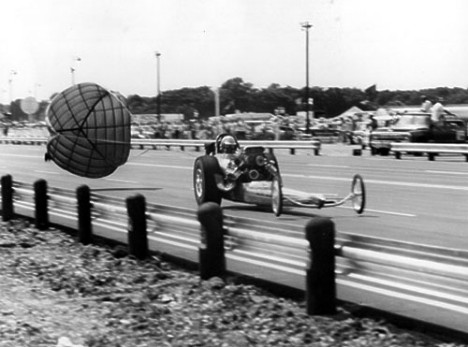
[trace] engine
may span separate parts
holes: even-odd
[[[245,149],[241,156],[239,158],[239,168],[243,171],[243,175],[240,177],[241,181],[246,182],[262,180],[271,180],[276,171],[273,167],[277,164],[268,155],[264,153],[264,147],[250,147]]]

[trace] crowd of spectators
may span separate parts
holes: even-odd
[[[198,140],[215,139],[218,134],[225,133],[229,133],[234,135],[241,140],[257,139],[266,140],[284,139],[286,140],[299,139],[304,132],[304,125],[285,117],[272,117],[272,119],[264,120],[251,120],[247,121],[240,119],[227,121],[218,119],[198,120],[183,121],[179,120],[171,122],[167,121],[158,122],[154,121],[143,124],[134,122],[132,125],[132,138],[179,139],[194,139]]]

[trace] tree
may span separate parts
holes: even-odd
[[[221,113],[233,113],[238,110],[241,111],[251,111],[249,105],[251,101],[254,94],[253,85],[250,83],[245,83],[240,77],[236,77],[227,81],[222,85],[220,89],[220,93]]]

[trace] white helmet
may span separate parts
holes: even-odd
[[[230,135],[226,135],[221,141],[220,146],[220,152],[223,153],[231,154],[235,153],[238,148],[238,144],[234,137]]]

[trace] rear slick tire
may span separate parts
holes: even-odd
[[[206,202],[213,202],[220,205],[222,200],[222,193],[217,187],[215,179],[215,174],[222,174],[218,162],[216,158],[208,155],[207,155],[196,158],[194,165],[193,174],[193,185],[195,197],[197,204],[200,205]]]

